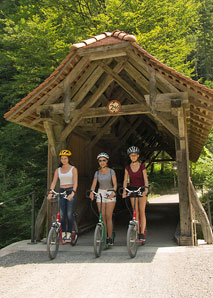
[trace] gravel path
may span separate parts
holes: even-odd
[[[61,246],[56,259],[52,261],[47,260],[46,245],[42,243],[31,245],[26,241],[16,243],[0,251],[0,298],[37,297],[44,298],[92,298],[96,297],[101,298],[132,298],[158,298],[200,297],[211,298],[213,291],[213,245],[200,245],[196,247],[183,247],[177,246],[172,237],[176,227],[176,219],[174,212],[164,206],[163,213],[156,210],[148,215],[148,239],[145,246],[139,247],[137,255],[133,260],[129,258],[125,243],[126,223],[117,227],[116,245],[108,250],[103,251],[101,257],[97,259],[94,256],[92,244],[93,231],[81,236],[75,247]]]
[[[126,247],[114,247],[107,251],[102,252],[101,258],[95,259],[93,255],[92,247],[86,247],[74,252],[59,252],[56,260],[52,261],[48,261],[45,253],[41,251],[28,252],[22,251],[10,254],[0,258],[0,297],[5,298],[28,297],[74,298],[79,297],[92,298],[96,297],[103,298],[107,297],[114,298],[120,297],[124,298],[128,297],[147,297],[151,298],[160,297],[165,298],[178,297],[212,297],[213,287],[213,271],[212,267],[213,261],[213,245],[205,245],[196,247],[144,248],[140,248],[135,259],[131,259],[127,256]]]

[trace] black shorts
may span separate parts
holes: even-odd
[[[137,190],[140,186],[137,187],[129,186],[127,188],[132,191],[135,190]],[[130,197],[134,197],[136,196],[134,194],[131,194],[127,196],[129,197],[132,198]],[[136,197],[141,197],[144,195],[138,195]],[[142,186],[141,186],[142,188],[144,187]]]

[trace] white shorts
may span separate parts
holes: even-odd
[[[116,202],[116,197],[114,197],[111,199],[109,199],[107,195],[109,195],[114,191],[109,191],[101,189],[98,189],[98,194],[99,192],[102,196],[102,203],[107,203]],[[99,203],[101,202],[101,198],[99,196],[97,199],[96,197],[96,202]]]

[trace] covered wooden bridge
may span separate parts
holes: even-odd
[[[111,164],[118,174],[118,182],[122,183],[124,167],[127,161],[126,150],[130,145],[136,145],[141,149],[143,161],[148,165],[156,161],[161,150],[167,152],[173,161],[177,162],[180,208],[180,233],[178,241],[180,245],[195,245],[193,222],[196,216],[201,223],[206,243],[213,243],[212,231],[207,217],[197,197],[190,179],[189,166],[189,160],[196,162],[208,137],[213,121],[213,91],[168,67],[153,57],[137,44],[135,36],[117,30],[111,33],[106,32],[102,34],[72,45],[69,54],[52,74],[39,86],[24,98],[5,115],[5,119],[47,134],[49,143],[48,164],[48,185],[52,179],[52,174],[58,164],[58,153],[63,148],[69,148],[73,154],[73,161],[79,172],[78,204],[77,208],[80,214],[79,220],[83,223],[89,222],[88,202],[85,198],[85,192],[90,186],[94,171],[97,167],[96,156],[100,151],[109,152]],[[49,222],[54,209],[48,203],[48,216]]]

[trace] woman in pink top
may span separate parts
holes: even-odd
[[[125,171],[123,186],[124,189],[122,197],[126,199],[126,193],[125,189],[127,186],[129,177],[130,183],[128,187],[131,190],[137,190],[139,187],[144,186],[146,187],[144,192],[143,193],[142,197],[138,198],[137,196],[136,201],[136,219],[138,222],[139,218],[139,213],[140,215],[140,221],[138,227],[138,228],[141,227],[141,231],[139,234],[139,239],[145,241],[145,237],[144,233],[146,226],[146,219],[145,210],[147,198],[148,188],[148,180],[146,168],[144,164],[140,163],[139,158],[140,151],[138,147],[132,146],[127,150],[127,154],[129,155],[131,161],[130,165],[126,166]],[[131,203],[133,207],[134,202],[134,198],[130,197]]]

